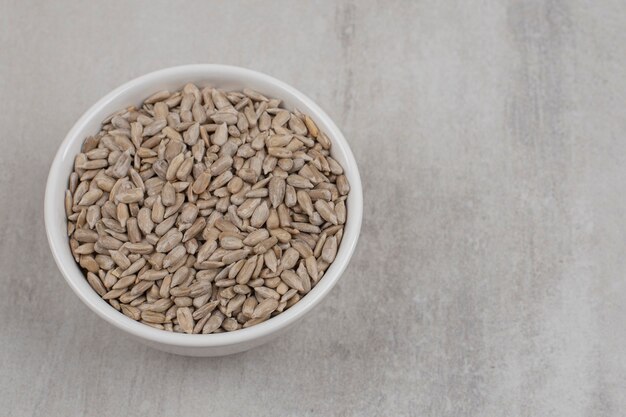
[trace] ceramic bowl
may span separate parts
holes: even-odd
[[[147,74],[130,81],[109,93],[84,113],[71,129],[60,146],[51,166],[46,187],[45,204],[45,222],[48,241],[55,260],[66,281],[77,296],[100,317],[131,337],[158,349],[177,354],[195,356],[215,356],[231,354],[247,350],[272,340],[307,314],[331,291],[347,266],[356,246],[360,230],[363,207],[361,182],[357,165],[349,146],[340,130],[325,112],[309,98],[291,86],[267,75],[239,67],[207,64],[172,67]],[[117,110],[133,105],[139,105],[145,98],[160,90],[174,91],[182,88],[188,81],[201,87],[210,85],[225,89],[240,90],[247,86],[268,96],[282,99],[285,107],[289,109],[297,108],[310,115],[320,129],[326,133],[332,142],[331,155],[343,166],[351,187],[347,202],[347,220],[342,241],[335,260],[317,285],[296,304],[284,312],[264,322],[249,328],[217,334],[193,335],[174,333],[156,329],[133,320],[117,311],[105,301],[90,287],[83,273],[72,257],[68,241],[64,208],[64,194],[72,168],[75,155],[79,153],[85,137],[99,132],[101,121]]]

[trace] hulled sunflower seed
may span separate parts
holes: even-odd
[[[278,307],[279,301],[272,298],[266,298],[257,305],[252,315],[252,319],[257,319],[267,317]]]

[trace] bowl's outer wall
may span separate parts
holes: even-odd
[[[174,353],[197,356],[215,356],[239,352],[266,342],[308,311],[328,293],[346,267],[356,245],[360,229],[362,213],[362,190],[357,166],[349,147],[338,128],[324,112],[305,96],[286,84],[260,73],[236,67],[216,65],[191,65],[166,69],[145,75],[129,82],[107,95],[86,112],[73,127],[62,144],[52,164],[46,189],[45,216],[48,239],[57,264],[72,289],[89,307],[110,323],[154,347]],[[160,90],[174,91],[180,89],[189,81],[201,87],[209,85],[225,89],[240,90],[245,87],[254,89],[268,96],[280,98],[288,109],[297,108],[310,115],[322,131],[326,132],[333,143],[331,154],[344,168],[352,189],[347,200],[348,215],[343,238],[335,261],[329,268],[323,279],[297,304],[285,312],[264,323],[228,334],[210,335],[180,335],[156,330],[129,319],[115,310],[92,290],[72,256],[67,241],[64,207],[64,194],[75,156],[80,150],[84,137],[99,132],[100,122],[114,112],[132,105],[138,106],[148,95]]]

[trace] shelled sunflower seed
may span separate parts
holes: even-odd
[[[94,290],[120,312],[133,319],[161,330],[188,333],[214,333],[250,327],[285,311],[300,300],[320,280],[337,255],[347,215],[346,198],[351,188],[340,164],[330,156],[331,142],[308,115],[282,108],[280,100],[268,98],[253,90],[229,91],[187,84],[180,92],[159,91],[146,99],[140,108],[132,107],[118,111],[103,121],[100,133],[86,138],[76,158],[65,197],[69,243],[73,255]]]

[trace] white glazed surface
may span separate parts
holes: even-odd
[[[76,123],[69,132],[60,147],[51,166],[46,187],[45,204],[45,222],[48,241],[57,265],[71,288],[88,307],[108,322],[138,340],[158,349],[172,353],[193,356],[219,356],[241,352],[270,341],[300,319],[326,296],[339,279],[355,249],[361,226],[363,207],[361,183],[356,161],[342,133],[330,118],[314,102],[292,87],[267,75],[238,67],[218,65],[202,64],[174,67],[150,73],[128,82],[105,96],[89,109]],[[282,99],[286,108],[297,108],[310,115],[322,131],[326,132],[332,142],[331,154],[343,167],[352,188],[347,200],[348,215],[343,238],[336,259],[316,286],[299,302],[283,313],[259,325],[229,333],[202,335],[191,335],[172,333],[152,328],[130,319],[114,309],[92,290],[71,254],[66,233],[66,224],[63,201],[69,175],[72,168],[74,157],[79,151],[85,137],[98,131],[102,120],[115,111],[130,105],[138,105],[150,94],[165,89],[173,91],[181,88],[187,81],[202,86],[210,85],[226,89],[239,89],[249,87],[269,96]]]

